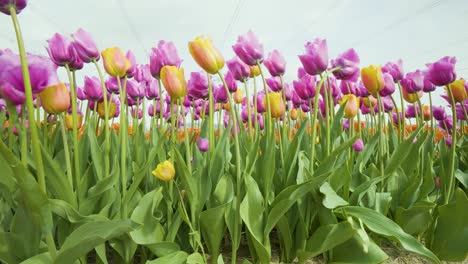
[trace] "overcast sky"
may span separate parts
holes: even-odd
[[[286,78],[287,82],[292,82],[300,65],[297,55],[303,53],[305,42],[318,37],[327,39],[330,59],[351,47],[356,49],[361,59],[361,66],[372,64],[383,64],[390,60],[403,59],[405,71],[425,68],[425,63],[432,62],[446,55],[457,56],[457,72],[459,77],[468,76],[468,32],[465,28],[468,24],[468,1],[464,0],[389,0],[385,1],[365,0],[299,0],[295,1],[273,0],[257,1],[249,0],[83,0],[33,0],[19,16],[28,51],[45,55],[46,40],[56,32],[69,35],[80,27],[92,33],[101,50],[113,46],[118,46],[124,50],[133,49],[139,63],[149,63],[148,52],[161,39],[175,41],[188,78],[190,71],[199,70],[198,66],[194,63],[187,49],[187,42],[199,35],[209,35],[227,59],[231,59],[234,55],[231,47],[238,35],[253,30],[264,44],[266,54],[273,49],[279,49],[288,60]],[[10,18],[4,15],[0,15],[0,48],[10,48],[17,50]],[[96,74],[92,65],[87,65],[82,73],[91,75]],[[436,98],[438,104],[446,103]]]

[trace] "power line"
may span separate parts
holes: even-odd
[[[230,20],[224,32],[223,41],[223,46],[222,44],[223,49],[226,43],[228,34],[230,33],[233,27],[237,22],[240,12],[241,8],[243,5],[245,1],[246,0],[239,0],[237,5],[232,15],[231,16]]]
[[[126,10],[124,7],[124,1],[122,0],[116,0],[121,3],[116,5],[120,6],[119,7],[122,13],[127,25],[135,39],[141,47],[145,53],[149,56],[149,52],[148,51],[145,47],[142,40],[135,27],[131,20],[131,19]]]

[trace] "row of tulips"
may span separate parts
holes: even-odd
[[[468,201],[466,193],[468,182],[468,161],[465,123],[468,119],[468,83],[455,74],[455,57],[445,57],[421,70],[404,73],[402,60],[360,68],[358,52],[351,48],[330,61],[326,40],[318,39],[306,43],[296,80],[289,84],[284,78],[287,62],[277,49],[265,56],[263,46],[252,31],[240,36],[233,46],[235,57],[227,62],[209,38],[199,37],[188,43],[190,54],[203,71],[191,73],[187,82],[177,50],[172,42],[160,41],[152,50],[147,64],[138,64],[132,52],[113,47],[100,51],[89,32],[79,28],[70,38],[57,33],[47,41],[47,57],[26,53],[17,16],[27,5],[26,0],[0,0],[0,12],[10,16],[16,33],[19,55],[9,49],[0,50],[0,160],[3,173],[0,184],[0,260],[5,263],[86,263],[91,256],[99,263],[207,263],[237,262],[239,247],[246,245],[250,253],[244,262],[269,263],[272,259],[272,248],[279,247],[279,259],[284,262],[305,261],[320,254],[326,262],[379,263],[388,258],[381,246],[396,245],[439,264],[441,260],[462,261],[467,257]],[[448,107],[432,105],[432,92],[444,88]],[[79,87],[76,73],[90,64],[96,69],[98,76],[86,76]],[[61,68],[66,72],[69,80],[60,81],[57,72]],[[421,103],[423,95],[429,98],[429,105]]]

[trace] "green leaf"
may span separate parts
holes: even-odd
[[[206,262],[203,259],[202,255],[197,252],[196,252],[194,253],[193,253],[187,257],[187,264],[203,264]]]
[[[329,209],[333,209],[342,206],[348,205],[348,202],[341,198],[332,188],[328,182],[324,182],[321,186],[319,190],[324,196],[322,203],[325,207]]]
[[[395,214],[395,222],[402,227],[403,230],[409,234],[414,235],[419,235],[423,233],[428,228],[431,223],[432,219],[432,211],[436,205],[429,202],[422,201],[415,204],[411,207],[407,209],[400,207],[397,208]]]
[[[455,173],[455,176],[458,181],[466,188],[468,188],[468,173],[462,171],[458,169]]]
[[[129,220],[122,221],[98,221],[86,223],[74,230],[66,239],[61,249],[60,249],[54,262],[56,264],[65,264],[70,263],[83,256],[97,246],[115,237],[117,237],[136,229],[139,225]]]
[[[46,253],[39,254],[24,261],[19,264],[48,264],[52,263],[52,260],[49,254],[49,252],[44,252]],[[9,262],[8,264],[10,264]]]
[[[354,263],[358,264],[367,263],[383,263],[389,257],[376,243],[371,240],[369,242],[367,252],[363,247],[361,238],[356,234],[352,238],[337,246],[333,250],[333,256],[330,263]]]
[[[356,232],[352,225],[349,221],[345,221],[337,224],[333,224],[321,226],[313,233],[311,237],[307,242],[305,251],[298,254],[299,259],[306,260],[332,249],[335,247],[351,238]]]
[[[396,149],[393,153],[385,169],[385,175],[389,175],[395,172],[396,170],[406,158],[409,154],[411,150],[414,146],[413,142],[414,138],[418,135],[422,128],[421,126],[419,129],[409,136],[407,140],[403,141]]]
[[[429,250],[420,243],[420,242],[410,235],[406,233],[395,223],[381,214],[371,209],[358,207],[354,206],[349,206],[338,209],[348,216],[353,216],[360,219],[371,231],[390,238],[395,239],[407,250],[421,255],[426,257],[436,263],[440,263],[440,260]]]
[[[454,202],[438,207],[439,212],[439,216],[434,234],[432,248],[431,248],[442,260],[451,261],[463,261],[467,258],[468,254],[468,199],[463,190],[457,188]]]
[[[177,252],[172,253],[163,257],[155,259],[156,260],[147,261],[146,264],[165,264],[169,263],[174,264],[185,264],[187,260],[188,254],[185,252],[181,251],[177,251]]]

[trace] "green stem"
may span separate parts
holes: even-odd
[[[93,59],[93,62],[98,72],[99,77],[101,81],[103,99],[105,112],[104,121],[105,122],[104,126],[105,132],[104,159],[104,174],[106,178],[110,173],[110,139],[109,118],[109,105],[107,97],[107,91],[103,74],[100,68],[95,59]]]
[[[127,186],[127,141],[128,135],[127,131],[128,127],[127,122],[128,121],[127,116],[127,112],[125,106],[126,100],[126,76],[125,78],[123,88],[119,77],[117,77],[117,81],[119,89],[120,95],[120,105],[121,109],[120,116],[120,126],[119,133],[121,144],[121,182],[123,201],[125,201]],[[127,207],[126,203],[122,203],[122,219],[126,219],[127,215]]]
[[[67,177],[69,181],[69,183],[72,189],[73,189],[73,178],[72,174],[71,161],[69,151],[68,142],[63,114],[61,114],[59,115],[60,121],[61,133],[63,140],[64,149],[65,157],[67,172]]]
[[[214,129],[214,105],[213,90],[210,76],[207,72],[208,87],[209,93],[209,121],[208,119],[209,125],[209,143],[210,141],[209,148],[210,156],[212,156],[214,151],[215,140]],[[203,106],[205,109],[205,104]]]
[[[251,112],[250,101],[248,89],[247,83],[245,78],[243,81],[246,93],[246,102],[247,106],[248,120],[248,128],[249,134],[253,139],[252,121]]]
[[[272,133],[272,128],[271,130],[272,125],[271,118],[271,113],[270,102],[268,94],[268,89],[267,87],[265,78],[259,62],[257,60],[257,65],[259,69],[260,74],[263,82],[263,86],[265,95],[264,99],[265,101],[265,106],[267,111],[266,120],[266,128],[269,128],[265,131],[267,131],[267,137],[271,137]]]
[[[449,173],[449,182],[448,187],[446,194],[444,198],[445,204],[447,204],[451,201],[452,192],[455,188],[455,161],[456,155],[457,133],[457,120],[456,105],[453,94],[449,86],[447,85],[446,89],[449,96],[451,102],[452,112],[452,120],[453,124],[452,127],[452,140],[451,149]]]
[[[404,138],[406,134],[406,124],[404,111],[405,107],[404,104],[404,100],[402,88],[400,82],[401,81],[397,81],[398,88],[399,88],[401,109],[402,115],[402,129],[403,133],[402,137]]]
[[[435,129],[436,129],[434,126],[433,109],[432,94],[431,92],[427,93],[429,94],[430,112],[431,123],[432,133],[435,133]]]
[[[320,107],[318,101],[319,101],[320,91],[323,85],[325,78],[320,74],[321,79],[316,90],[315,96],[314,99],[313,112],[314,110],[313,115],[311,123],[312,136],[311,143],[311,154],[310,159],[309,170],[313,175],[314,168],[313,168],[315,157],[315,142],[317,135],[317,131],[316,126],[318,111]],[[326,76],[329,73],[325,73]],[[311,111],[312,109],[308,110]]]
[[[401,118],[400,113],[398,110],[398,108],[395,100],[392,95],[390,97],[394,106],[397,111],[396,114],[397,114],[397,118],[399,134],[398,140],[399,138],[399,143],[401,143],[403,138],[402,132],[401,127],[402,129],[402,122]]]
[[[186,151],[186,161],[190,176],[192,173],[191,154],[189,142],[189,138],[187,126],[186,119],[184,111],[182,104],[182,99],[179,99],[178,102],[183,121],[184,129],[185,137],[184,135],[184,140]]]
[[[34,157],[35,157],[38,182],[41,190],[47,198],[47,192],[45,180],[45,176],[41,150],[40,149],[40,143],[34,114],[33,97],[30,77],[26,55],[23,39],[19,22],[17,18],[15,6],[11,5],[9,9],[15,31],[19,52],[20,54],[21,66],[24,84],[28,114],[29,125],[32,141],[32,145]],[[51,258],[55,261],[56,253],[56,248],[52,234],[52,230],[46,230],[46,241]]]

